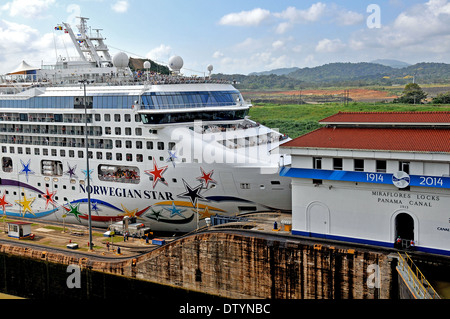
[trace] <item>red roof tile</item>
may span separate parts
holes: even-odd
[[[376,150],[399,151],[432,152],[439,152],[450,153],[450,129],[430,129],[378,128],[338,128],[324,127],[299,137],[284,144],[280,147],[319,148],[345,149],[358,150]]]
[[[341,122],[350,123],[352,122],[357,123],[450,123],[450,111],[443,111],[441,112],[339,112],[320,121],[320,122],[333,123],[343,123]]]

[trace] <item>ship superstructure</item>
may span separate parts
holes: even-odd
[[[87,35],[86,18],[82,18],[76,35],[66,22],[57,28],[69,34],[80,55],[78,59],[60,59],[55,66],[35,69],[28,66],[17,70],[4,77],[0,90],[0,133],[1,157],[0,210],[4,215],[47,219],[86,224],[90,202],[92,225],[105,226],[126,216],[136,217],[154,230],[189,231],[204,223],[204,219],[212,215],[271,209],[290,211],[291,207],[289,185],[290,181],[278,175],[281,158],[283,166],[288,159],[277,153],[278,145],[286,139],[284,135],[248,119],[248,111],[251,106],[231,84],[204,78],[162,75],[148,72],[139,77],[128,69],[128,59],[122,52],[111,58],[98,30],[94,36]],[[177,72],[181,66],[174,67]]]

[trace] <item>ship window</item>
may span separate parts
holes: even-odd
[[[83,158],[84,156],[84,155],[83,151],[79,150],[78,153],[78,158]]]
[[[343,168],[343,159],[341,158],[333,158],[333,169],[336,170],[342,170]]]
[[[108,165],[98,165],[98,178],[103,181],[112,182],[131,183],[138,184],[140,180],[139,168],[132,166]]]
[[[100,114],[96,114],[94,115],[95,121],[101,121],[101,115]]]
[[[140,136],[142,135],[142,129],[140,128],[136,128],[135,131],[135,135]]]
[[[280,181],[271,181],[271,184],[274,185],[280,185],[281,184]]]
[[[125,134],[127,135],[131,135],[131,128],[127,127],[125,129]]]
[[[115,134],[117,135],[121,135],[121,128],[120,127],[116,127],[115,130]]]
[[[364,160],[362,159],[354,159],[354,171],[364,171]]]
[[[136,149],[142,149],[142,141],[136,141]]]
[[[107,152],[106,155],[106,159],[108,160],[112,160],[112,153],[111,152]]]
[[[13,168],[13,163],[11,158],[9,157],[3,157],[2,160],[2,166],[3,172],[12,172]]]
[[[131,122],[131,118],[130,114],[125,114],[124,117],[124,121],[127,122]]]
[[[126,155],[126,161],[132,161],[132,154],[128,153]]]
[[[48,156],[48,149],[43,149],[43,155]]]
[[[143,162],[143,155],[141,154],[136,154],[136,161],[139,162]]]
[[[53,156],[57,156],[57,150],[56,149],[52,149],[51,151],[51,155]]]
[[[111,127],[105,127],[105,133],[106,135],[110,135],[111,133]]]
[[[121,161],[122,159],[122,154],[120,153],[116,153],[116,159],[117,161]]]
[[[86,103],[84,103],[84,97],[74,97],[74,108],[77,109],[81,108],[85,108],[85,104],[86,104],[86,108],[91,109],[92,109],[93,105],[93,97],[91,96],[87,96],[86,99]]]
[[[71,158],[75,157],[74,150],[69,150],[69,157],[73,157]]]
[[[248,183],[240,183],[240,188],[243,189],[250,189],[250,184]]]
[[[132,148],[132,142],[128,140],[126,141],[125,142],[125,147],[128,148]]]
[[[10,153],[13,154],[14,154],[14,147],[10,147]]]
[[[116,140],[116,148],[121,148],[122,147],[122,143],[121,140]]]
[[[147,141],[147,149],[153,149],[153,142],[151,141]]]
[[[158,142],[157,145],[158,150],[164,150],[164,142]]]
[[[34,150],[34,154],[36,155],[40,155],[40,149],[39,148],[35,148]]]
[[[135,122],[141,122],[141,116],[138,114],[136,114],[135,117]]]
[[[102,152],[96,152],[96,155],[97,159],[102,159]]]
[[[61,161],[46,160],[42,160],[44,161],[41,161],[41,173],[42,175],[51,176],[62,176],[63,172],[63,166]]]
[[[120,116],[120,114],[115,114],[114,117],[114,121],[116,122],[120,122],[121,121]]]
[[[104,120],[107,122],[111,121],[111,118],[110,114],[105,114],[104,116]]]
[[[26,154],[30,155],[31,153],[31,149],[27,147],[25,150],[26,150]]]
[[[60,155],[61,157],[65,157],[65,153],[66,155],[65,150],[60,150]]]
[[[173,142],[169,142],[168,147],[169,150],[174,150],[175,148],[175,143]]]
[[[376,160],[376,172],[386,172],[387,165],[386,160]]]
[[[17,151],[18,149],[18,154],[23,154],[23,150],[22,147],[18,147]]]

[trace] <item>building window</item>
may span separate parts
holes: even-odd
[[[313,168],[316,169],[322,169],[322,158],[320,157],[313,157]]]
[[[354,159],[354,171],[364,171],[364,160],[362,159]]]
[[[387,168],[387,164],[386,160],[376,160],[376,172],[381,172],[385,173]]]
[[[410,162],[400,161],[399,164],[399,171],[402,171],[408,174],[410,173]]]
[[[343,159],[341,158],[333,158],[333,169],[336,170],[342,170],[343,168]]]

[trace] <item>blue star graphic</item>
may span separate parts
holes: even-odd
[[[28,160],[27,164],[24,164],[22,160],[20,160],[21,164],[22,164],[23,168],[19,173],[20,174],[24,174],[26,175],[27,183],[28,181],[28,175],[31,174],[32,174],[36,173],[29,168],[31,160]]]
[[[84,180],[86,180],[88,177],[89,175],[89,177],[92,182],[93,169],[91,169],[89,170],[89,174],[88,174],[86,169],[82,170],[82,172],[85,176]]]
[[[168,151],[169,155],[169,156],[166,160],[166,162],[172,162],[173,166],[174,168],[175,166],[175,159],[177,159],[176,154],[175,156],[176,152],[174,152]]]
[[[163,208],[167,210],[171,213],[170,217],[172,218],[174,215],[178,215],[184,218],[184,217],[181,213],[185,211],[185,209],[181,209],[177,208],[176,207],[173,201],[172,203],[172,207],[170,208]]]

